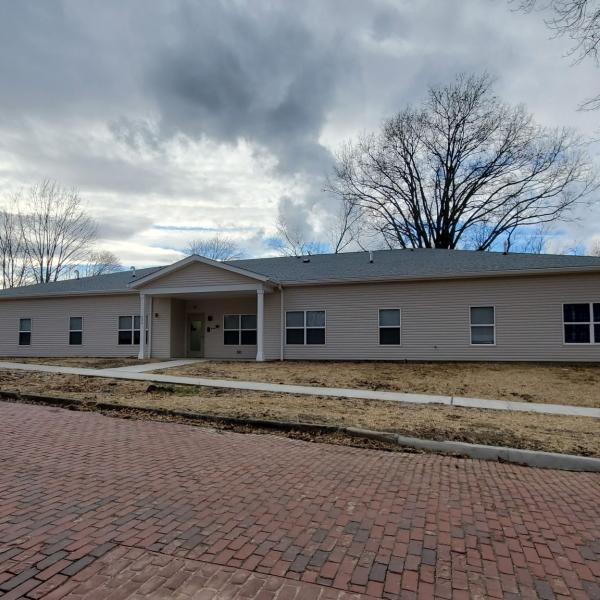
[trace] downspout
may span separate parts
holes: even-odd
[[[281,284],[279,284],[280,298],[280,361],[284,361],[284,336],[285,332],[284,321],[284,295],[283,288]]]

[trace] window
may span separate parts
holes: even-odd
[[[224,345],[256,345],[257,341],[257,320],[256,315],[224,315]]]
[[[485,307],[470,307],[471,345],[495,345],[495,307],[491,306]]]
[[[19,320],[19,345],[24,346],[31,345],[31,339],[32,323],[30,318],[23,318]]]
[[[379,345],[400,345],[401,333],[400,335],[401,321],[401,314],[399,309],[379,309]]]
[[[564,342],[568,344],[586,344],[593,343],[600,344],[600,303],[573,303],[563,305]]]
[[[82,345],[83,325],[83,321],[82,317],[70,317],[69,324],[69,345]]]
[[[118,345],[140,345],[140,316],[120,316],[118,319]]]
[[[310,310],[308,311],[290,311],[286,312],[286,344],[291,345],[325,345],[326,312],[323,310]]]

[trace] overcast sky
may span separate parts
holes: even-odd
[[[551,126],[572,125],[591,137],[600,135],[600,112],[577,112],[578,103],[600,91],[600,72],[591,61],[575,66],[565,56],[569,43],[551,38],[539,15],[514,14],[503,0],[251,0],[196,0],[0,0],[0,202],[12,191],[47,177],[78,189],[101,226],[102,246],[113,250],[126,265],[144,266],[172,262],[190,239],[222,231],[240,240],[249,256],[272,254],[277,216],[281,212],[318,236],[332,210],[332,201],[321,190],[337,146],[360,132],[376,129],[385,117],[422,98],[430,84],[450,82],[458,72],[488,71],[498,78],[497,93],[506,101],[525,104],[540,122]],[[564,238],[585,245],[600,237],[600,201],[582,214],[585,218],[564,228]]]

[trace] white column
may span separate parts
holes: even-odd
[[[138,359],[145,359],[145,339],[146,317],[146,298],[144,294],[140,294],[140,341]]]
[[[257,348],[256,361],[260,362],[264,361],[263,341],[264,337],[264,290],[261,288],[257,290]]]
[[[146,313],[148,321],[147,325],[148,335],[147,343],[145,345],[146,358],[150,358],[152,354],[152,333],[153,311],[153,297],[148,295],[147,300],[147,308]]]

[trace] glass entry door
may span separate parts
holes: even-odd
[[[190,317],[188,324],[188,355],[194,357],[203,357],[204,331],[203,320],[196,317]]]

